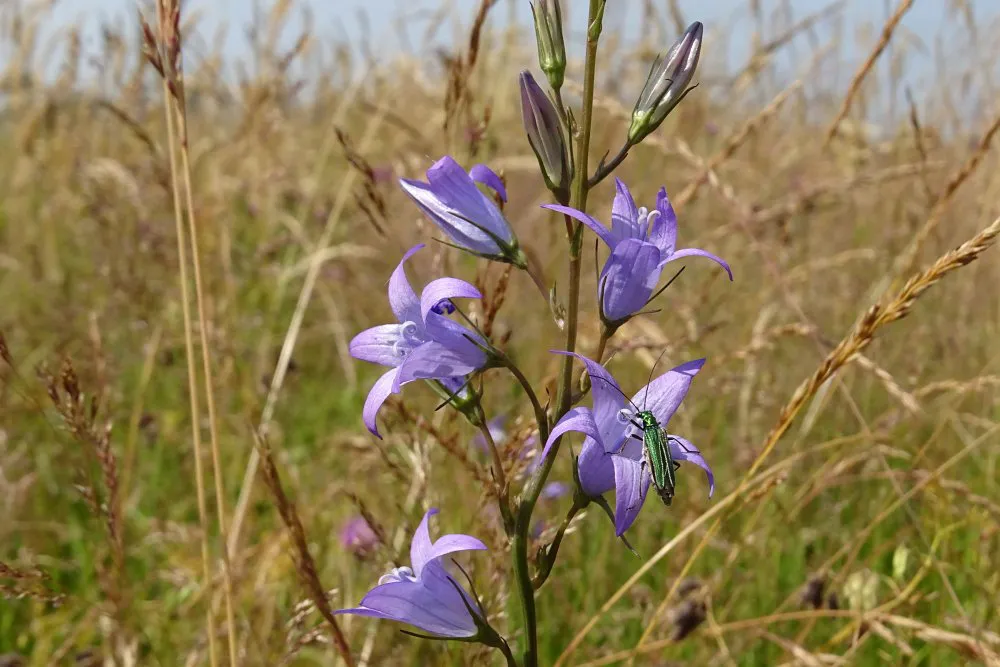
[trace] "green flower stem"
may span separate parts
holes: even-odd
[[[535,589],[540,588],[546,581],[551,571],[557,557],[562,540],[572,520],[578,512],[585,508],[589,503],[589,499],[579,497],[579,493],[552,541],[545,551],[540,564],[539,569],[532,582]]]
[[[533,584],[528,561],[529,532],[533,510],[558,453],[561,440],[554,443],[551,451],[528,482],[521,497],[515,520],[515,533],[512,546],[514,562],[513,567],[520,602],[525,641],[522,656],[522,667],[538,667],[537,624]],[[601,32],[605,0],[589,0],[588,33],[584,77],[583,108],[579,131],[573,187],[572,206],[585,212],[588,192],[588,159],[594,103],[594,90],[598,45]],[[576,347],[580,289],[582,234],[582,224],[577,222],[570,237],[569,260],[569,294],[565,350],[574,351]],[[563,362],[561,380],[558,390],[556,420],[569,409],[572,396],[573,358],[567,356]]]

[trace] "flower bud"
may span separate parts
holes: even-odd
[[[536,3],[531,5],[534,21],[540,68],[546,75],[553,90],[559,90],[563,83],[566,64],[566,56],[562,28],[562,20],[559,0],[536,0]]]
[[[696,70],[700,55],[703,33],[703,25],[699,22],[693,22],[664,58],[658,55],[652,66],[643,89],[635,105],[629,130],[628,137],[630,144],[636,144],[656,129],[673,109],[690,90],[688,86]]]
[[[529,72],[524,71],[520,74],[519,81],[523,123],[530,144],[538,160],[541,172],[548,188],[557,193],[567,191],[571,176],[566,143],[561,122],[555,106]]]

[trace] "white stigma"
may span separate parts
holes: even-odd
[[[379,578],[378,582],[379,586],[388,583],[396,583],[404,581],[409,581],[414,582],[417,580],[411,568],[404,566],[402,567],[395,568],[388,573]]]

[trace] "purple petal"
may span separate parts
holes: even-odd
[[[413,344],[402,335],[402,324],[385,324],[370,328],[359,333],[350,342],[349,347],[350,355],[357,359],[386,366],[395,367],[401,363],[405,354],[413,348]]]
[[[478,342],[485,347],[487,342],[479,334],[444,316],[430,311],[425,322],[426,332],[431,339],[466,357],[477,369],[486,364],[486,354],[474,341]]]
[[[423,289],[420,299],[420,309],[421,321],[426,321],[428,313],[432,311],[442,301],[454,298],[482,298],[481,293],[471,284],[461,279],[446,277],[437,279],[431,282]]]
[[[615,488],[615,478],[612,460],[612,455],[605,452],[603,447],[591,438],[586,438],[578,458],[578,472],[582,489],[588,496],[595,498],[610,490]]]
[[[380,377],[372,387],[367,396],[363,409],[363,421],[370,432],[378,438],[382,437],[378,431],[376,420],[377,414],[383,404],[390,394],[399,392],[393,388],[399,369],[394,367]]]
[[[599,431],[599,436],[595,438],[606,451],[613,451],[619,447],[626,425],[618,420],[618,415],[625,403],[625,396],[619,385],[607,370],[600,364],[579,354],[556,350],[552,350],[553,353],[574,356],[584,364],[591,379],[591,390],[593,398],[593,410],[594,420]]]
[[[668,257],[662,262],[661,267],[669,262],[686,257],[693,256],[698,256],[705,257],[714,261],[720,265],[727,273],[732,282],[733,276],[730,266],[721,258],[707,251],[690,247],[689,249],[682,249],[675,252]]]
[[[612,322],[623,320],[643,309],[651,296],[661,274],[659,249],[653,244],[633,239],[627,239],[620,242],[613,250],[604,267],[600,278],[599,289],[602,296],[602,305],[604,316]]]
[[[640,228],[638,222],[639,213],[634,200],[628,188],[624,182],[617,178],[615,179],[616,193],[613,202],[611,220],[612,218],[612,228],[611,233],[615,241],[612,247],[622,240],[632,238],[639,240],[644,240],[645,230]]]
[[[682,402],[688,391],[695,375],[700,371],[706,360],[703,358],[680,365],[655,379],[636,393],[632,401],[642,409],[652,411],[659,421],[662,427],[665,427]]]
[[[398,392],[403,384],[420,379],[440,379],[466,375],[480,368],[485,361],[485,355],[477,349],[478,357],[465,350],[459,350],[435,341],[431,341],[420,345],[408,354],[399,367],[393,388],[393,392]]]
[[[411,564],[415,574],[419,579],[427,563],[450,553],[468,550],[487,550],[486,545],[476,538],[467,535],[457,534],[444,535],[435,542],[431,542],[428,529],[429,518],[440,511],[436,508],[431,508],[426,512],[413,537],[410,550]]]
[[[707,474],[709,486],[709,499],[714,493],[714,475],[711,468],[703,457],[698,449],[689,441],[684,438],[674,435],[668,434],[669,444],[673,458],[679,461],[689,462],[703,469]]]
[[[614,468],[616,495],[616,509],[615,514],[616,536],[620,536],[625,533],[635,520],[642,508],[651,480],[649,472],[645,470],[642,462],[628,458],[611,455]]]
[[[567,215],[578,220],[588,227],[593,231],[607,244],[609,248],[613,248],[615,243],[615,238],[607,228],[597,220],[591,216],[585,213],[571,207],[557,204],[546,204],[541,207]]]
[[[415,202],[427,218],[431,220],[453,242],[461,247],[483,254],[496,254],[500,252],[500,248],[492,238],[482,230],[461,217],[446,204],[440,200],[430,186],[419,181],[400,178],[401,187]],[[477,219],[477,224],[481,224]]]
[[[558,438],[568,432],[573,431],[579,432],[599,441],[601,437],[593,414],[590,409],[580,406],[568,411],[553,428],[547,440],[539,460],[544,460],[548,454],[551,447]]]
[[[418,244],[406,252],[389,279],[388,296],[390,306],[399,323],[408,321],[419,322],[419,301],[406,276],[404,268],[405,262],[414,254],[425,246],[425,244]]]
[[[668,199],[665,188],[661,188],[657,196],[656,210],[659,212],[651,226],[648,240],[659,248],[663,257],[667,257],[673,253],[676,247],[677,227],[677,218],[674,210]]]
[[[490,168],[482,164],[477,164],[468,172],[471,179],[492,189],[499,195],[501,200],[507,202],[507,195],[505,187],[501,178]]]
[[[507,243],[513,240],[513,233],[503,215],[492,201],[476,187],[475,182],[465,170],[449,155],[438,160],[426,173],[430,187],[439,200],[454,211],[483,227]]]
[[[359,607],[339,610],[334,614],[351,614],[385,619],[409,624],[432,634],[444,637],[471,637],[477,633],[476,623],[462,597],[476,610],[478,606],[464,590],[456,587],[456,583],[438,562],[431,562],[425,569],[422,577],[415,581],[411,580],[394,581],[376,586],[363,599]]]

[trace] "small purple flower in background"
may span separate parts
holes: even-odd
[[[478,335],[443,315],[455,309],[450,300],[456,298],[481,298],[479,291],[466,281],[453,278],[440,278],[429,283],[418,298],[406,278],[404,264],[414,253],[423,248],[422,243],[406,253],[390,278],[388,288],[389,302],[398,323],[375,326],[360,333],[350,342],[350,353],[355,358],[390,367],[389,371],[379,378],[370,390],[363,409],[363,421],[371,433],[381,438],[376,421],[377,412],[390,394],[399,394],[402,385],[420,379],[439,380],[454,393],[464,384],[466,375],[485,366],[487,362],[487,354],[468,338],[479,340]]]
[[[359,515],[355,515],[347,520],[341,529],[339,536],[341,542],[344,547],[358,557],[365,557],[372,551],[379,542],[378,536],[365,518]]]
[[[563,482],[553,481],[554,482],[549,482],[542,487],[539,498],[543,500],[554,500],[562,497],[569,493],[571,489],[569,485]]]
[[[704,256],[723,266],[732,281],[732,272],[728,264],[717,256],[704,250],[693,248],[676,250],[677,219],[664,188],[659,190],[655,211],[637,207],[627,187],[620,179],[616,179],[616,193],[612,209],[612,226],[609,230],[592,216],[571,207],[552,204],[543,207],[572,216],[593,230],[611,251],[599,277],[599,297],[602,317],[608,324],[619,325],[644,308],[655,290],[664,266],[671,261],[691,256]]]
[[[391,165],[382,165],[378,166],[372,167],[371,172],[371,177],[374,183],[379,184],[385,184],[390,182],[393,178],[394,172]]]
[[[500,415],[487,421],[487,428],[495,444],[498,449],[502,448],[507,439],[508,434],[504,427],[506,420],[506,416]],[[473,442],[479,450],[485,453],[489,453],[489,448],[485,438],[482,433],[478,433],[473,437]]]
[[[635,520],[644,503],[651,481],[650,472],[644,467],[641,442],[630,436],[637,431],[630,421],[633,417],[631,404],[627,404],[618,384],[602,365],[580,355],[555,350],[559,354],[571,354],[584,363],[590,376],[593,408],[577,407],[569,411],[553,428],[542,455],[544,459],[555,439],[571,430],[587,435],[578,459],[580,484],[588,496],[595,498],[612,489],[616,491],[615,525],[616,535],[621,536]],[[684,398],[694,377],[704,364],[704,358],[682,364],[653,380],[635,394],[631,403],[653,412],[664,430]],[[689,462],[704,469],[708,477],[710,498],[714,491],[714,476],[711,469],[696,447],[684,438],[668,434],[670,450],[675,460]]]
[[[410,553],[412,567],[398,567],[381,577],[377,586],[366,594],[358,607],[338,610],[334,614],[351,614],[391,620],[411,625],[437,636],[447,638],[464,638],[475,637],[485,622],[479,604],[447,571],[441,561],[444,556],[456,552],[488,549],[481,541],[468,535],[456,534],[444,535],[433,543],[430,538],[427,521],[439,510],[431,508],[425,515],[412,538]]]
[[[494,190],[502,200],[506,201],[506,191],[500,176],[484,165],[476,165],[467,173],[451,156],[444,156],[426,171],[427,182],[409,179],[399,179],[403,190],[411,197],[426,216],[458,247],[479,256],[523,266],[525,262],[512,229],[503,214],[492,199],[481,191],[476,184],[480,183]]]

